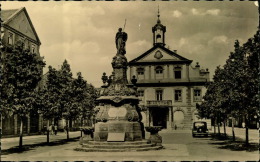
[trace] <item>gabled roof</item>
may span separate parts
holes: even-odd
[[[3,23],[3,25],[8,25],[8,23],[12,21],[15,17],[19,15],[19,13],[24,12],[32,29],[36,37],[37,41],[41,44],[40,40],[33,25],[31,20],[27,12],[25,7],[21,7],[23,8],[18,9],[2,10],[1,12],[1,16]]]
[[[2,10],[1,15],[2,21],[4,22],[10,18],[11,18],[12,15],[15,15],[13,14],[19,10],[20,9],[12,9],[8,10]]]
[[[189,64],[193,61],[191,60],[190,60],[181,56],[174,52],[168,49],[163,46],[157,44],[155,45],[150,49],[141,55],[134,59],[129,62],[129,65],[143,64],[147,64],[151,63],[151,61],[147,62],[141,61],[143,62],[137,62],[147,56],[156,49],[161,49],[163,50],[168,54],[179,59],[180,60],[169,60],[165,61],[167,60],[162,61],[156,60],[152,62],[156,62],[160,64],[169,63],[184,63]]]

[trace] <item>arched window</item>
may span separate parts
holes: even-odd
[[[156,42],[158,43],[162,43],[162,38],[160,34],[157,34],[156,37]]]
[[[156,74],[162,74],[163,72],[163,68],[161,66],[157,66],[155,69]]]
[[[144,75],[144,68],[137,68],[137,74],[140,75]]]
[[[145,69],[143,67],[139,67],[138,69],[137,67],[137,77],[139,80],[144,79],[144,75]]]

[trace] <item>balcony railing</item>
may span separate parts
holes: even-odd
[[[147,106],[172,106],[172,101],[170,100],[151,100],[147,101]]]

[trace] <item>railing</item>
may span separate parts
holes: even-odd
[[[151,100],[147,101],[147,106],[172,106],[172,101],[170,100]]]

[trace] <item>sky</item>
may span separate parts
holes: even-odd
[[[124,2],[116,1],[110,2],[92,1],[70,2],[57,2],[53,1],[43,2],[38,1],[24,2],[15,2],[7,1],[2,3],[2,9],[13,9],[25,7],[32,21],[41,42],[40,52],[47,64],[43,72],[47,72],[49,64],[58,70],[65,59],[69,62],[72,71],[75,78],[77,72],[81,72],[85,80],[98,88],[103,84],[101,78],[103,71],[110,75],[112,71],[111,60],[116,53],[115,36],[119,27],[123,27],[126,19],[125,31],[128,35],[128,39],[126,43],[126,56],[129,62],[153,47],[152,27],[157,23],[158,5],[160,10],[160,19],[162,24],[166,26],[165,41],[166,47],[172,50],[177,50],[178,54],[193,61],[192,66],[194,66],[198,61],[202,68],[208,68],[212,77],[217,66],[219,65],[223,66],[230,53],[234,50],[234,44],[235,40],[239,40],[242,44],[255,34],[258,26],[258,10],[257,3],[252,1],[224,2],[198,2],[154,1],[132,1]]]

